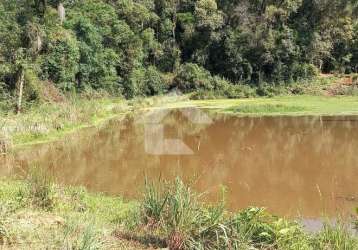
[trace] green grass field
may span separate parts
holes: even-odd
[[[165,105],[165,107],[171,108],[192,107],[198,107],[213,110],[217,112],[247,116],[259,116],[288,115],[292,116],[307,115],[358,115],[358,96],[327,97],[321,96],[278,96],[280,97],[264,98],[232,99],[204,100],[198,100],[182,101]]]

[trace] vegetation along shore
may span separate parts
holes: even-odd
[[[175,108],[196,107],[232,116],[321,116],[358,115],[358,2],[354,0],[232,0],[0,0],[0,158],[9,156],[16,150],[42,143],[52,142],[84,128],[102,125],[109,120],[142,110],[157,108]],[[9,249],[201,249],[293,249],[350,250],[358,249],[357,216],[333,223],[327,222],[319,232],[309,232],[297,221],[273,216],[263,208],[248,208],[241,211],[227,211],[224,202],[206,204],[202,197],[179,179],[173,182],[146,182],[142,197],[136,201],[127,200],[123,197],[91,192],[82,187],[62,186],[38,165],[13,176],[0,178],[0,248]],[[318,149],[324,149],[325,141]]]
[[[319,232],[309,232],[298,222],[277,217],[270,214],[262,208],[249,208],[236,212],[228,212],[223,202],[216,205],[209,205],[202,202],[202,194],[198,194],[179,179],[172,182],[161,182],[154,184],[147,181],[142,198],[137,201],[129,201],[122,198],[91,193],[82,188],[68,186],[64,187],[55,184],[48,174],[39,168],[32,168],[26,176],[0,181],[0,200],[1,204],[0,225],[0,241],[4,249],[138,249],[241,249],[342,249],[353,250],[358,248],[358,237],[352,233],[352,225],[339,221],[333,224],[327,221]]]

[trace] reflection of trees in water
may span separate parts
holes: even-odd
[[[307,213],[317,213],[322,207],[317,189],[317,184],[325,200],[335,196],[334,192],[339,192],[341,196],[357,190],[355,179],[357,175],[357,157],[358,135],[355,131],[358,123],[347,121],[329,121],[319,118],[307,117],[291,118],[287,117],[263,118],[240,118],[229,116],[216,116],[212,125],[198,126],[192,123],[178,111],[173,111],[163,121],[165,127],[174,132],[168,136],[171,138],[182,137],[186,144],[194,150],[195,156],[157,156],[149,155],[144,152],[144,126],[135,122],[135,117],[128,117],[122,121],[113,121],[101,129],[90,129],[63,142],[39,147],[27,154],[22,154],[20,160],[26,163],[26,156],[38,159],[41,165],[45,165],[54,170],[62,181],[78,184],[84,184],[96,190],[124,194],[134,194],[143,183],[145,174],[150,178],[172,178],[178,174],[185,179],[196,179],[197,188],[202,191],[218,187],[221,183],[229,187],[229,201],[236,207],[252,205],[269,206],[272,210],[285,215],[292,209],[301,209]],[[335,207],[329,207],[332,211]]]
[[[357,173],[356,153],[353,148],[357,148],[358,142],[354,127],[351,122],[329,122],[320,122],[320,118],[303,117],[297,118],[278,117],[274,118],[233,118],[233,122],[218,123],[214,126],[223,127],[221,135],[230,139],[230,143],[224,145],[225,157],[225,167],[221,171],[227,171],[227,177],[223,182],[228,184],[232,192],[242,195],[238,200],[248,203],[254,199],[259,202],[261,200],[270,203],[270,199],[275,201],[276,211],[283,210],[278,206],[288,207],[277,200],[280,196],[297,204],[296,199],[302,198],[304,202],[309,200],[310,204],[302,204],[305,208],[320,206],[316,188],[320,184],[325,196],[334,196],[334,191],[345,192],[353,192],[357,187],[337,187],[337,182],[344,186],[348,183],[354,184]],[[211,139],[216,142],[217,148],[221,148],[216,137]],[[249,191],[245,193],[239,189]],[[209,154],[215,154],[215,150]],[[231,165],[231,169],[226,167]]]

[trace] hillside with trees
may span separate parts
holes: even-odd
[[[320,73],[358,73],[358,1],[354,0],[61,0],[1,0],[0,7],[0,102],[5,107],[14,106],[20,94],[24,103],[57,100],[64,93],[96,93],[129,98],[161,94],[176,88],[185,93],[199,90],[219,92],[228,97],[238,97],[246,86],[285,84],[311,79]]]

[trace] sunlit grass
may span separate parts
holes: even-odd
[[[234,213],[226,211],[223,203],[209,206],[201,201],[202,195],[197,193],[178,179],[172,183],[147,184],[145,193],[141,204],[139,213],[135,214],[136,227],[131,226],[129,233],[134,237],[148,243],[158,242],[157,248],[164,241],[169,249],[177,250],[184,249],[289,249],[313,249],[321,250],[330,249],[334,250],[339,249],[352,250],[357,249],[358,238],[353,234],[345,224],[339,222],[334,225],[326,224],[321,232],[308,234],[298,222],[288,220],[271,215],[264,208],[250,208]]]
[[[129,244],[113,237],[112,233],[125,219],[130,210],[136,206],[136,202],[124,202],[120,197],[112,197],[101,194],[93,194],[87,191],[83,188],[73,187],[63,187],[54,183],[44,171],[37,168],[24,176],[24,179],[14,180],[4,180],[0,181],[0,248],[25,249],[124,249],[118,246]]]
[[[170,108],[197,107],[206,109],[221,113],[225,113],[238,115],[249,116],[278,115],[354,115],[358,114],[358,96],[327,97],[321,96],[279,96],[281,97],[263,98],[231,99],[201,100],[197,100],[183,101],[174,103],[170,103],[164,106]]]
[[[29,145],[48,142],[61,138],[65,135],[86,127],[97,126],[105,121],[127,112],[131,109],[123,99],[103,99],[101,100],[79,100],[69,101],[65,103],[45,104],[33,106],[20,115],[8,114],[0,117],[0,133],[8,135],[11,139],[12,143],[16,148]]]

